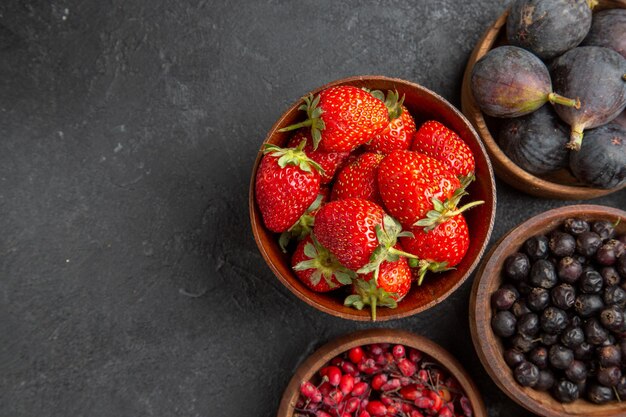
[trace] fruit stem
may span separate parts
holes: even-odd
[[[599,4],[598,0],[587,0],[588,7],[592,10]]]
[[[448,214],[449,217],[453,217],[471,208],[485,203],[481,200],[476,200],[465,205],[458,209],[453,211]]]
[[[571,131],[570,138],[570,142],[566,146],[570,149],[577,151],[579,151],[581,147],[582,143],[583,135],[583,131],[582,127],[578,125],[573,125]]]
[[[277,130],[280,132],[286,132],[295,130],[304,127],[308,127],[312,125],[314,120],[310,119],[305,120],[305,121],[291,125],[288,126]]]
[[[558,104],[563,105],[569,107],[573,107],[579,110],[581,105],[579,98],[574,99],[570,99],[552,92],[548,94],[548,101],[553,104]]]
[[[389,253],[394,254],[399,256],[403,256],[410,259],[419,259],[418,257],[410,253],[400,250],[396,249],[392,247],[393,248],[389,248]]]
[[[371,305],[370,303],[371,311],[372,321],[376,321],[376,309],[377,297],[373,296],[375,297],[371,297]]]

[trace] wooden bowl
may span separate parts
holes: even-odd
[[[493,172],[485,150],[475,131],[465,117],[442,97],[419,85],[403,80],[378,76],[359,76],[335,81],[313,91],[313,95],[328,87],[339,85],[350,85],[385,91],[396,89],[401,95],[405,95],[404,104],[415,118],[417,125],[428,119],[436,119],[457,132],[468,145],[473,153],[476,161],[476,179],[468,189],[470,200],[482,200],[486,202],[465,213],[472,241],[466,255],[460,264],[453,270],[435,275],[429,273],[421,286],[414,285],[408,295],[399,303],[397,309],[379,308],[376,313],[380,321],[399,318],[413,315],[437,304],[447,297],[467,279],[477,265],[489,240],[494,221],[496,200]],[[343,297],[332,293],[319,293],[312,291],[298,280],[291,268],[288,255],[282,252],[278,244],[278,236],[265,228],[254,197],[254,188],[256,172],[262,156],[260,149],[252,171],[249,190],[249,211],[254,238],[262,255],[270,268],[281,282],[298,297],[310,305],[322,311],[341,318],[362,321],[371,320],[369,310],[365,309],[360,311],[343,305]],[[282,133],[277,130],[303,119],[303,112],[297,109],[302,102],[298,99],[278,120],[270,130],[264,142],[284,146],[289,138],[291,133]]]
[[[484,115],[476,103],[471,90],[471,76],[474,65],[481,58],[491,49],[506,43],[506,21],[509,11],[505,11],[487,30],[474,49],[468,61],[464,74],[462,86],[462,110],[479,133],[487,150],[497,176],[510,185],[522,191],[538,197],[577,200],[583,200],[595,198],[610,194],[626,187],[607,189],[594,188],[586,186],[579,182],[566,170],[561,170],[553,174],[541,177],[536,176],[522,169],[509,159],[498,146],[494,136],[498,130],[498,126],[501,120]],[[626,8],[626,0],[599,0],[599,5],[595,7],[594,11],[610,8]]]
[[[566,218],[577,217],[592,220],[606,219],[615,220],[620,219],[617,229],[619,233],[626,233],[626,212],[615,208],[593,205],[573,205],[547,211],[524,222],[502,237],[486,257],[478,271],[472,289],[470,301],[470,328],[474,346],[485,369],[501,390],[517,403],[538,415],[550,417],[559,417],[626,416],[626,403],[617,402],[604,405],[597,405],[581,399],[569,404],[563,404],[554,399],[550,394],[519,385],[514,378],[512,371],[503,359],[503,345],[498,337],[494,335],[490,325],[492,314],[490,299],[492,293],[498,289],[503,281],[501,275],[502,266],[507,256],[520,250],[525,240],[533,236],[547,233],[558,228]]]
[[[472,406],[475,417],[488,417],[482,398],[478,389],[462,366],[452,355],[439,345],[428,339],[406,331],[390,329],[371,329],[353,333],[336,339],[323,346],[315,352],[299,366],[284,392],[278,411],[277,417],[292,417],[294,413],[294,408],[299,396],[299,389],[301,382],[311,380],[318,371],[333,358],[347,351],[353,347],[378,343],[400,344],[417,349],[432,358],[446,369],[459,383]]]

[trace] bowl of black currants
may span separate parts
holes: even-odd
[[[616,208],[593,205],[574,205],[551,210],[531,218],[506,234],[493,248],[482,263],[473,285],[470,303],[470,325],[473,342],[481,362],[500,389],[516,402],[534,413],[545,416],[626,416],[626,382],[626,212]]]

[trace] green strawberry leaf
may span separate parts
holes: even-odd
[[[318,256],[318,252],[314,245],[311,243],[306,243],[304,249],[304,253],[307,257],[312,259],[317,257]]]
[[[353,277],[349,273],[341,271],[336,271],[334,275],[338,282],[342,283],[340,284],[348,285],[352,283]]]

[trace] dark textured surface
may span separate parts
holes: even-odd
[[[470,51],[484,29],[503,10],[506,1],[337,2],[245,1],[5,1],[0,6],[0,416],[274,416],[283,390],[297,365],[319,345],[338,335],[373,325],[342,321],[308,307],[284,288],[266,267],[252,239],[247,211],[247,190],[252,164],[265,133],[286,107],[312,88],[348,75],[383,74],[422,83],[459,105],[461,75]],[[497,390],[483,370],[472,347],[466,318],[471,280],[443,303],[419,316],[383,324],[425,334],[451,351],[468,369],[483,392],[491,416],[528,415]],[[529,216],[567,202],[538,200],[522,195],[499,182],[497,218],[492,241]],[[626,205],[625,192],[593,201],[613,206]]]

